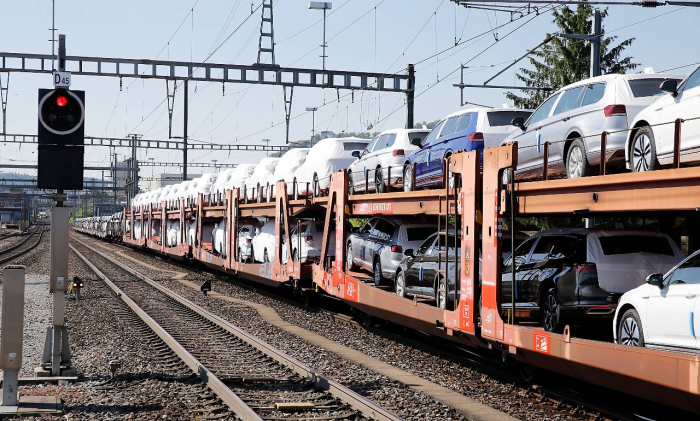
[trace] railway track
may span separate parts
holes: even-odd
[[[240,418],[246,420],[369,420],[401,420],[398,416],[252,336],[126,266],[111,260],[109,256],[77,239],[77,244],[70,247],[87,265],[117,293],[121,298],[190,368],[198,374],[217,395]]]
[[[0,264],[6,263],[19,257],[32,250],[38,246],[41,241],[46,229],[44,224],[37,224],[34,230],[25,238],[19,242],[10,246],[0,250]],[[30,242],[31,239],[36,237],[36,241]]]

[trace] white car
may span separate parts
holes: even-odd
[[[240,263],[251,261],[253,260],[252,251],[253,246],[252,243],[256,230],[260,228],[260,226],[256,224],[241,224],[239,226],[237,238],[237,251],[236,258]]]
[[[287,184],[287,194],[293,194],[293,185],[295,172],[304,163],[311,148],[294,148],[289,150],[281,157],[274,170],[274,172],[267,180],[270,186],[268,193],[268,201],[276,197],[276,183],[279,181],[285,181]]]
[[[625,293],[620,299],[613,324],[613,333],[617,344],[642,347],[655,347],[679,350],[700,349],[700,345],[696,336],[700,331],[700,251],[696,251],[663,276],[659,273],[652,274],[647,277],[647,283]]]
[[[275,158],[267,157],[260,160],[256,166],[252,174],[245,182],[245,197],[248,199],[260,199],[260,197],[268,197],[260,195],[261,191],[264,193],[267,189],[268,181],[269,177],[274,174],[275,168],[280,160],[280,158]]]
[[[381,193],[387,191],[387,179],[390,186],[402,182],[403,166],[406,158],[410,153],[419,148],[422,142],[431,130],[425,129],[396,129],[383,132],[374,138],[362,152],[352,152],[359,159],[351,164],[348,169],[349,195],[358,192],[365,192],[373,190]],[[389,180],[389,167],[391,167],[391,180]]]
[[[247,180],[248,180],[253,173],[253,172],[257,164],[240,164],[231,171],[230,177],[227,181],[223,183],[223,191],[237,189],[243,189]]]
[[[541,176],[544,159],[544,142],[550,142],[548,161],[549,173],[554,176],[565,175],[570,178],[584,177],[597,174],[601,158],[600,143],[602,131],[608,131],[605,159],[612,166],[623,167],[625,158],[626,131],[637,114],[657,99],[658,87],[665,79],[681,79],[677,76],[658,74],[610,74],[582,80],[564,87],[545,100],[533,113],[527,121],[519,120],[512,122],[518,129],[505,140],[518,142],[518,161],[515,175],[520,179]]]
[[[686,78],[679,85],[677,80],[670,79],[657,86],[656,92],[662,91],[667,93],[638,114],[631,126],[625,150],[627,168],[637,172],[655,170],[664,165],[670,165],[673,161],[675,125],[672,123],[677,119],[690,119],[700,117],[700,65]],[[681,148],[681,162],[700,162],[700,121],[689,121],[682,124],[680,150]]]
[[[302,264],[311,261],[318,261],[320,258],[320,250],[322,246],[324,229],[325,222],[305,221],[298,226],[294,225],[290,230],[290,239],[292,251],[292,260],[296,262],[298,258]],[[335,227],[331,225],[331,232],[329,242],[327,256],[335,256]],[[282,252],[283,258],[283,263],[286,263],[287,249],[284,243]],[[301,235],[297,234],[300,230]]]
[[[271,262],[274,256],[275,244],[275,221],[272,219],[266,223],[260,228],[255,228],[255,235],[252,241],[252,253],[254,262]]]
[[[370,140],[351,137],[345,138],[327,138],[321,140],[311,148],[303,165],[301,165],[295,173],[295,177],[298,185],[297,191],[301,194],[307,194],[312,192],[314,184],[317,188],[313,193],[317,196],[324,190],[328,189],[330,182],[330,176],[335,172],[346,168],[352,164],[356,158],[352,153],[356,151],[363,151],[367,146]]]

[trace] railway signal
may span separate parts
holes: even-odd
[[[84,145],[84,137],[85,97],[84,91],[71,91],[65,88],[57,88],[53,90],[45,89],[39,89],[38,136],[38,144],[43,145],[63,145],[80,146]]]

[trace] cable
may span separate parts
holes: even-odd
[[[679,69],[687,67],[694,66],[700,64],[700,62],[695,62],[697,63],[692,63],[676,67],[664,70],[658,73],[663,73]]]

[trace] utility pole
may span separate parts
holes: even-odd
[[[602,24],[602,18],[600,9],[596,8],[594,12],[594,17],[592,27],[591,50],[591,63],[590,76],[593,77],[600,76],[601,74],[600,62],[601,46]]]
[[[408,77],[407,83],[408,83],[406,95],[406,108],[407,112],[406,125],[406,129],[412,129],[414,125],[414,107],[415,75],[415,70],[413,64],[409,64],[407,69],[409,78]]]
[[[311,146],[313,146],[313,143],[315,135],[315,112],[319,109],[316,107],[306,107],[306,112],[311,111],[312,113],[312,129],[311,142]]]

